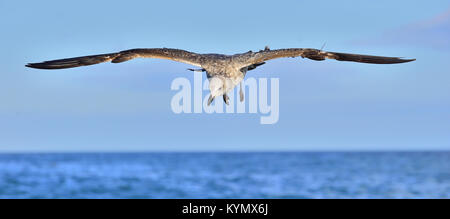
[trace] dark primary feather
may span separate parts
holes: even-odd
[[[415,61],[415,59],[405,59],[398,57],[393,57],[373,56],[369,55],[351,54],[345,53],[327,52],[328,54],[332,54],[333,56],[332,58],[337,60],[340,61],[349,61],[365,63],[376,64],[395,64],[408,62]]]
[[[87,56],[71,58],[57,60],[41,62],[42,63],[30,63],[25,66],[27,67],[41,69],[60,69],[71,68],[75,67],[91,65],[109,61],[113,59],[118,56],[119,53],[112,53],[108,54],[103,54],[99,55]]]
[[[47,61],[39,63],[31,63],[26,65],[26,67],[41,69],[61,69],[77,67],[90,65],[97,64],[105,62],[119,63],[127,61],[136,58],[155,58],[168,59],[172,60],[186,63],[198,66],[200,66],[200,55],[186,51],[177,49],[159,48],[154,48],[152,49],[134,49],[123,51],[116,53],[103,54],[99,55],[86,56],[71,58],[57,60]]]
[[[291,48],[293,49],[288,49],[268,50],[257,52],[253,57],[249,59],[249,64],[254,64],[269,60],[278,58],[291,57],[300,57],[318,61],[322,61],[326,59],[334,59],[340,61],[348,61],[365,63],[376,64],[393,64],[409,62],[416,60],[414,59],[404,59],[397,57],[392,57],[376,56],[356,54],[342,53],[332,52],[328,52],[316,49]]]

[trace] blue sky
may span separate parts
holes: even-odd
[[[151,1],[8,1],[0,0],[1,47],[0,114],[0,152],[21,151],[224,151],[315,150],[450,150],[450,145],[450,26],[450,3],[446,1],[248,1],[162,1],[158,3]],[[135,60],[120,64],[105,64],[59,71],[43,71],[24,68],[25,63],[68,57],[113,52],[132,48],[174,47],[201,53],[225,53],[230,54],[261,49],[268,44],[272,49],[287,47],[306,47],[319,48],[326,42],[325,50],[417,58],[416,62],[399,65],[369,65],[333,61],[320,62],[298,59],[284,59],[274,60],[250,73],[252,77],[280,77],[280,121],[274,125],[259,125],[259,114],[174,114],[169,107],[174,91],[170,90],[171,81],[177,77],[193,77],[186,69],[189,65],[163,60]]]

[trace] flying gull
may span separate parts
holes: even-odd
[[[388,57],[367,55],[344,53],[322,51],[322,50],[306,48],[295,48],[271,50],[267,47],[257,52],[247,51],[249,52],[232,55],[214,54],[200,54],[178,49],[162,48],[136,49],[127,50],[115,53],[104,54],[71,58],[48,61],[37,63],[30,63],[25,66],[38,69],[63,69],[91,65],[105,62],[120,63],[136,58],[154,58],[167,59],[200,67],[200,69],[190,69],[188,70],[205,72],[209,81],[210,95],[208,101],[208,106],[217,97],[222,96],[226,104],[229,104],[229,98],[226,94],[240,83],[240,101],[243,101],[242,82],[247,72],[254,69],[272,59],[288,57],[300,57],[318,61],[322,61],[326,59],[334,59],[340,61],[346,61],[375,64],[394,64],[414,61],[416,59],[405,59],[397,57]]]

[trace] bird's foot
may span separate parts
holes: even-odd
[[[239,91],[240,97],[240,102],[243,102],[244,100],[244,94],[242,88],[242,83],[240,83],[240,93]]]
[[[210,94],[207,105],[210,106],[210,105],[214,99],[215,98],[211,95]]]
[[[230,98],[225,94],[224,93],[223,98],[224,102],[228,105],[229,105],[229,100]]]

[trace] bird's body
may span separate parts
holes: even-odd
[[[204,62],[202,63],[201,67],[206,70],[207,74],[207,78],[210,79],[216,77],[220,79],[223,83],[224,88],[223,89],[223,94],[228,92],[240,83],[244,78],[246,72],[243,68],[244,62],[237,55],[236,57],[232,56],[220,55],[214,54],[212,55],[208,55]]]
[[[168,59],[193,65],[202,68],[198,70],[189,69],[195,71],[205,71],[210,82],[210,87],[211,95],[208,104],[217,96],[224,96],[224,101],[228,103],[226,94],[243,81],[247,72],[254,69],[269,60],[277,58],[290,57],[299,57],[320,61],[327,59],[335,59],[341,61],[349,61],[376,64],[393,64],[413,61],[416,59],[403,59],[396,57],[385,57],[343,53],[327,52],[322,50],[297,48],[272,50],[266,47],[265,49],[258,52],[249,52],[232,55],[214,54],[200,54],[177,49],[160,48],[148,49],[135,49],[123,51],[115,53],[56,60],[39,63],[33,63],[26,65],[28,67],[42,69],[63,69],[96,64],[104,62],[120,63],[126,61],[136,58],[157,58]],[[243,100],[242,91],[241,92],[241,101]]]

